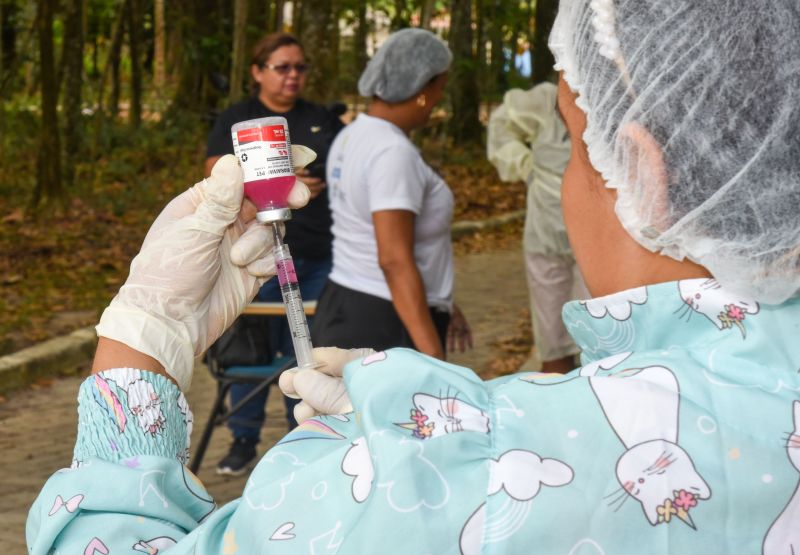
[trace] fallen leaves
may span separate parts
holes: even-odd
[[[123,279],[130,261],[135,254],[146,230],[140,225],[125,225],[109,214],[76,198],[62,214],[50,215],[45,222],[26,218],[3,227],[0,231],[0,277],[0,288],[5,305],[0,313],[0,355],[94,322],[100,308],[106,304]],[[58,318],[59,313],[81,311],[81,318]],[[11,330],[21,332],[21,336],[10,337]]]
[[[480,220],[518,210],[525,209],[526,186],[523,182],[505,183],[500,180],[495,169],[488,161],[482,146],[460,147],[454,146],[447,142],[423,141],[421,148],[426,161],[438,172],[453,191],[455,204],[454,221],[473,220]]]
[[[17,208],[5,216],[1,221],[5,224],[12,224],[21,223],[24,218],[24,212],[21,208]]]
[[[490,361],[485,371],[481,374],[481,378],[488,379],[514,373],[530,358],[533,345],[532,327],[529,309],[523,309],[518,315],[515,333],[499,337],[492,342],[492,348],[495,355]]]

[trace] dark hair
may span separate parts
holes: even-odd
[[[256,44],[252,51],[251,64],[256,66],[263,67],[274,51],[282,47],[295,45],[304,51],[303,46],[296,37],[288,33],[281,32],[277,32],[265,36]],[[260,90],[259,83],[251,78],[250,91],[253,96],[257,95]]]

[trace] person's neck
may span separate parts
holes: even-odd
[[[677,260],[660,253],[650,251],[638,243],[623,227],[615,213],[616,191],[603,187],[593,193],[594,204],[582,206],[583,212],[565,212],[565,222],[575,258],[580,268],[589,291],[593,297],[603,296],[643,286],[687,279],[713,277],[707,269],[687,259]]]
[[[604,263],[607,271],[601,276],[593,276],[587,280],[591,285],[589,289],[593,297],[603,296],[648,285],[698,278],[712,278],[712,274],[704,267],[686,259],[679,261],[662,254],[652,252],[639,245],[631,239],[631,243],[624,245],[617,244],[619,249],[614,255],[605,258]]]
[[[366,113],[370,116],[386,120],[398,127],[407,135],[418,126],[413,117],[413,112],[409,110],[405,103],[391,104],[378,99],[373,99],[368,108]]]
[[[274,99],[268,98],[265,94],[260,94],[258,97],[259,101],[271,111],[278,113],[284,113],[289,111],[296,105],[296,100],[292,101],[281,101]]]

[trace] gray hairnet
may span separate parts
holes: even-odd
[[[628,233],[644,247],[680,260],[686,257],[706,267],[723,286],[768,303],[777,303],[800,293],[800,43],[797,39],[800,17],[797,0],[774,0],[764,3],[709,0],[562,0],[549,43],[567,85],[578,94],[577,105],[588,115],[584,138],[592,165],[602,174],[608,186],[617,190],[616,213]],[[634,136],[644,128],[663,154],[663,165]]]
[[[367,65],[358,82],[359,94],[368,97],[376,96],[384,101],[392,103],[404,101],[415,95],[434,77],[448,70],[452,59],[452,55],[447,45],[434,34],[426,30],[415,28],[407,28],[392,34],[383,44]]]

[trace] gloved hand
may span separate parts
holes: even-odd
[[[99,336],[118,341],[159,361],[184,392],[191,382],[194,358],[201,355],[233,322],[266,279],[275,273],[271,231],[254,220],[255,211],[248,200],[243,206],[243,177],[237,159],[227,154],[216,163],[209,178],[203,180],[171,201],[152,224],[139,253],[132,262],[128,279],[104,312],[96,329]],[[289,207],[300,208],[309,201],[308,189],[298,181],[289,195]]]
[[[349,362],[360,359],[375,353],[374,349],[364,348],[347,350],[332,347],[313,348],[313,359],[320,365],[313,369],[291,369],[282,373],[279,379],[279,388],[289,397],[303,400],[294,407],[294,416],[298,423],[320,414],[342,414],[353,410],[342,378],[344,366]]]

